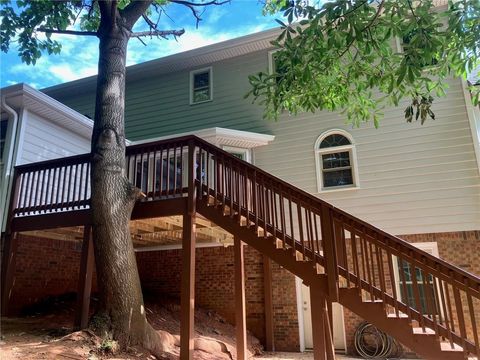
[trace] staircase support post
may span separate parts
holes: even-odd
[[[325,294],[314,286],[310,286],[310,299],[311,307],[312,329],[314,360],[326,360],[325,341],[325,314],[324,310],[325,304]]]
[[[82,247],[81,259],[79,276],[77,298],[77,307],[75,316],[74,327],[79,330],[87,328],[89,318],[90,298],[94,264],[94,256],[93,241],[91,233],[91,226],[87,224],[84,228],[84,233]]]
[[[4,243],[2,264],[1,291],[1,314],[4,316],[8,316],[10,313],[10,308],[9,308],[14,282],[14,277],[16,264],[16,260],[18,247],[18,234],[14,232],[14,233],[5,234]]]
[[[266,327],[265,336],[266,336],[265,343],[265,347],[266,351],[274,351],[274,337],[273,314],[273,302],[272,279],[271,263],[270,258],[263,254],[264,287],[264,295],[265,317],[265,329]]]
[[[236,358],[239,360],[246,360],[247,350],[246,323],[245,289],[244,259],[244,244],[239,238],[235,237],[234,240],[234,251],[235,273],[235,307],[236,309],[235,314],[236,336]]]
[[[329,300],[334,302],[338,301],[338,283],[337,262],[335,244],[334,238],[333,219],[330,207],[322,205],[321,216],[321,232],[325,254],[328,291]]]

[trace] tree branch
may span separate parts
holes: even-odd
[[[151,4],[152,4],[153,0],[145,0],[143,1],[131,1],[122,11],[121,9],[121,14],[126,21],[126,24],[131,30],[136,22],[145,12]]]
[[[65,34],[70,35],[78,35],[93,36],[97,36],[97,32],[93,31],[80,31],[68,30],[64,30],[41,28],[37,28],[36,31],[47,33]]]
[[[184,29],[178,30],[159,30],[153,29],[149,31],[137,32],[135,32],[130,35],[131,38],[137,38],[150,36],[151,37],[155,36],[156,37],[160,37],[165,38],[168,36],[172,36],[177,37],[183,35],[185,31]]]
[[[188,7],[192,12],[192,13],[196,20],[196,26],[198,29],[198,25],[201,20],[201,14],[198,13],[196,8],[199,7],[205,7],[211,5],[221,5],[230,2],[230,0],[212,0],[207,2],[201,3],[194,2],[186,0],[169,0],[169,2],[174,3]]]

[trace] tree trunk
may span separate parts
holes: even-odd
[[[165,343],[147,322],[134,250],[129,231],[129,222],[133,207],[141,192],[130,183],[125,174],[125,144],[124,119],[126,55],[130,29],[117,22],[124,20],[116,13],[112,21],[102,24],[98,33],[100,41],[95,116],[92,139],[92,175],[91,180],[92,194],[91,201],[95,258],[100,294],[100,309],[94,319],[94,326],[102,331],[102,335],[117,340],[121,348],[133,345],[142,345],[158,356],[165,350]]]

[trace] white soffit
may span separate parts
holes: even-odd
[[[38,115],[47,120],[84,137],[90,140],[93,126],[92,120],[45,94],[33,88],[26,84],[22,83],[7,87],[1,89],[1,95],[6,97],[6,102],[12,107],[18,110],[24,108]]]
[[[210,128],[183,133],[159,137],[136,141],[131,141],[130,144],[134,145],[169,139],[182,136],[191,135],[197,136],[219,147],[224,146],[235,147],[249,149],[266,145],[274,140],[276,136],[245,131],[216,127]]]

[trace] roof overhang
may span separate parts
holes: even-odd
[[[69,130],[90,140],[93,127],[93,121],[87,117],[79,113],[49,96],[23,83],[19,83],[11,86],[0,89],[1,95],[5,97],[6,103],[11,107],[17,110],[24,109],[35,113],[53,123]]]
[[[274,140],[275,136],[271,135],[230,129],[217,127],[213,127],[179,134],[174,134],[165,136],[130,142],[131,145],[141,144],[173,138],[188,135],[195,135],[219,147],[226,146],[250,149],[268,144]]]

